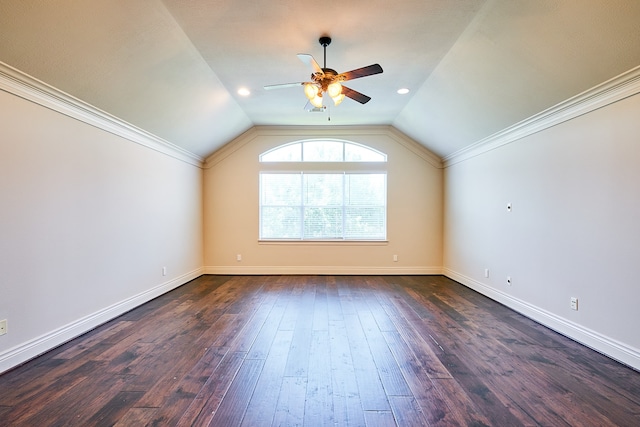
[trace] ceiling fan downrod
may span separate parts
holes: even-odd
[[[319,43],[323,46],[324,50],[324,63],[323,68],[326,69],[326,47],[331,44],[331,38],[327,36],[322,36],[321,38],[320,36]]]

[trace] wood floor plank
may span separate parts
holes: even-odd
[[[263,319],[261,314],[263,310],[259,310],[255,317],[251,322],[257,330],[254,340],[247,339],[243,340],[244,344],[238,346],[239,351],[248,351],[247,358],[256,359],[266,359],[276,336],[278,332],[280,323],[285,313],[287,298],[285,293],[282,298],[278,298],[280,291],[274,295],[275,299],[264,303],[260,308],[265,310],[266,315]],[[249,347],[245,346],[249,343]]]
[[[362,406],[354,365],[354,360],[350,348],[345,324],[343,320],[331,320],[329,323],[329,339],[331,344],[330,355],[330,359],[332,374],[333,403],[334,419],[337,426],[359,426],[365,424],[364,413]],[[340,304],[337,300],[335,304]]]
[[[273,418],[275,417],[279,394],[282,387],[283,378],[287,359],[293,336],[293,331],[277,331],[270,346],[271,348],[265,361],[253,394],[247,408],[246,413],[242,421],[243,426],[251,427],[261,425],[270,425]]]
[[[392,412],[390,411],[365,411],[364,414],[365,419],[365,423],[367,427],[383,427],[396,426],[397,424]]]
[[[395,421],[399,427],[420,427],[429,425],[414,397],[412,396],[390,396],[390,402]]]
[[[28,420],[33,417],[42,416],[42,408],[51,402],[51,396],[55,394],[57,396],[56,400],[56,404],[60,405],[62,400],[62,396],[81,382],[87,381],[87,377],[70,377],[65,379],[59,384],[53,383],[42,387],[39,393],[30,394],[28,398],[15,402],[2,401],[6,406],[3,417],[4,422],[8,425],[29,425]],[[55,410],[47,410],[47,418],[57,420],[57,418]]]
[[[334,426],[333,390],[330,353],[331,349],[328,330],[312,330],[311,335],[311,342],[309,364],[307,379],[306,397],[304,415],[304,424],[318,426]]]
[[[313,324],[313,314],[315,299],[315,287],[312,285],[308,285],[308,279],[305,279],[306,287],[297,298],[295,295],[290,304],[294,304],[296,314],[295,323],[293,329],[294,333],[285,371],[285,376],[307,376],[309,365],[310,350]]]
[[[640,373],[603,356],[443,276],[209,276],[205,275],[153,300],[17,368],[0,375],[0,426],[169,426],[263,426],[387,426],[406,425],[453,426],[542,426],[640,426]]]
[[[50,425],[65,426],[81,426],[90,425],[89,420],[98,413],[118,395],[124,381],[121,376],[101,375],[98,381],[99,387],[92,381],[86,379],[78,383],[54,400],[50,400],[40,407],[38,411],[25,419],[20,419],[9,425],[42,426]],[[78,406],[78,396],[82,396],[83,404]]]
[[[315,293],[313,314],[312,329],[315,330],[328,330],[329,312],[327,290],[325,279],[323,278],[318,278],[315,284]]]
[[[367,342],[366,337],[357,314],[344,315],[349,345],[354,362],[354,370],[356,377],[361,402],[364,410],[374,411],[381,411],[390,410],[388,400],[374,360]]]
[[[421,409],[423,416],[430,425],[448,425],[452,426],[469,424],[465,421],[478,424],[483,418],[474,416],[476,412],[474,408],[469,406],[452,406],[446,395],[442,394],[441,390],[435,387],[433,378],[428,375],[428,369],[424,367],[411,348],[410,343],[404,341],[400,333],[396,332],[384,332],[383,334],[391,349],[401,371],[411,390],[411,396],[414,397]]]
[[[15,408],[16,411],[23,410],[30,410],[42,403],[50,400],[52,394],[63,392],[88,378],[103,367],[105,363],[92,360],[78,359],[65,363],[61,360],[51,360],[52,364],[43,364],[33,371],[23,369],[15,370],[0,378],[0,404]],[[4,382],[5,378],[9,381]]]
[[[113,425],[129,411],[143,395],[145,392],[137,392],[121,391],[116,395],[89,418],[86,425]]]
[[[65,351],[58,354],[55,358],[62,359],[70,359],[77,356],[82,353],[90,351],[94,345],[98,345],[102,343],[113,335],[134,325],[134,322],[130,321],[117,321],[98,333],[90,334],[80,337],[76,344]]]
[[[371,312],[364,310],[359,310],[358,316],[367,340],[368,345],[383,386],[387,395],[398,396],[411,396],[411,391],[403,376],[399,366],[392,354],[387,341],[384,338]]]
[[[245,414],[247,408],[264,365],[265,361],[258,359],[245,359],[242,364],[234,380],[231,384],[222,402],[209,423],[212,426],[240,426]]]
[[[307,384],[307,377],[292,377],[284,376],[277,404],[276,411],[272,426],[303,426],[304,418],[304,413]]]
[[[451,378],[451,374],[439,358],[437,352],[441,350],[436,339],[433,335],[439,336],[440,335],[430,330],[416,313],[399,298],[388,298],[381,302],[395,326],[395,330],[399,332],[403,339],[407,343],[411,343],[411,349],[427,373],[430,378]]]
[[[242,364],[246,355],[243,353],[227,352],[208,378],[204,385],[195,397],[178,422],[177,426],[205,426],[209,424],[219,407],[228,390],[236,377],[236,375]]]
[[[145,393],[145,397],[138,402],[139,407],[158,407],[154,414],[153,422],[157,424],[176,425],[203,388],[220,364],[222,360],[228,352],[228,348],[212,347],[205,350],[197,362],[185,366],[193,366],[187,374],[179,378],[176,371],[166,377],[168,381],[159,381]]]
[[[149,426],[153,425],[153,421],[155,417],[155,415],[159,408],[130,408],[112,427],[120,427],[143,426]]]

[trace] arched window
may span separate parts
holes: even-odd
[[[260,240],[386,240],[386,155],[372,148],[351,142],[336,140],[306,140],[279,146],[260,155],[261,168],[260,177]]]
[[[378,151],[360,144],[345,141],[333,140],[309,140],[291,143],[279,146],[260,155],[260,162],[312,162],[316,161],[325,162],[386,162],[386,155]]]

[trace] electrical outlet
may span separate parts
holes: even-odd
[[[5,320],[0,320],[0,335],[3,335],[7,333],[7,327],[8,327],[6,318]]]
[[[398,255],[393,255],[393,261],[396,262],[398,261]]]
[[[167,272],[167,268],[168,267],[164,266],[162,268],[162,275],[165,276],[166,276]]]
[[[488,268],[487,267],[484,271],[484,276],[485,278],[489,278],[489,276],[490,272]]]
[[[570,302],[570,306],[572,310],[578,310],[578,298],[574,297],[571,297]]]
[[[241,254],[237,254],[236,259],[238,262],[242,261],[242,256]]]

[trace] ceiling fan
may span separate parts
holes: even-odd
[[[299,86],[304,86],[304,92],[309,101],[315,108],[319,109],[323,108],[323,95],[326,93],[334,102],[337,107],[346,97],[350,98],[362,104],[367,103],[371,98],[368,96],[342,85],[343,82],[371,75],[382,73],[383,69],[378,63],[361,68],[342,73],[338,73],[333,69],[326,67],[326,48],[331,42],[331,38],[327,36],[323,36],[318,40],[324,49],[324,67],[321,68],[311,54],[299,54],[297,55],[300,60],[312,69],[311,81],[263,86],[267,90]]]

